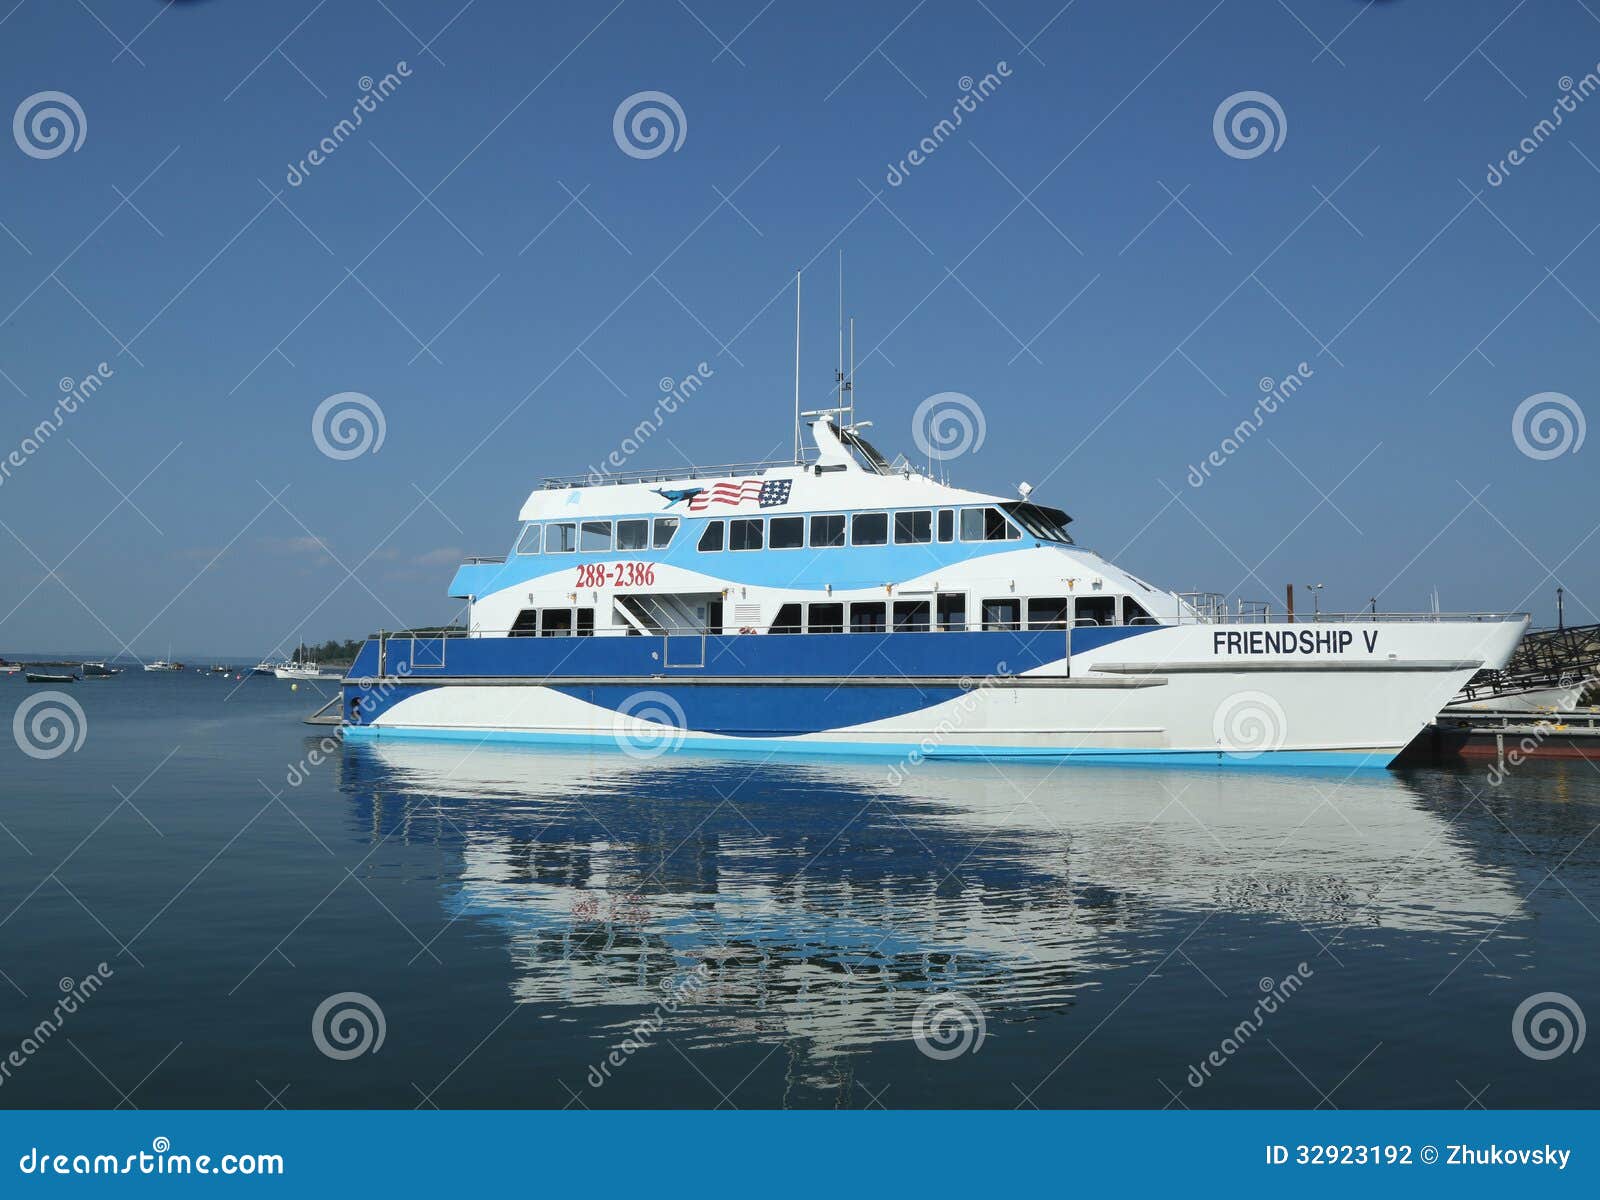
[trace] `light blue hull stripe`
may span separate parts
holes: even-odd
[[[1317,767],[1350,769],[1383,769],[1398,751],[1269,751],[1248,758],[1214,751],[1122,748],[1072,748],[946,745],[926,749],[919,743],[894,743],[761,738],[719,739],[687,734],[678,746],[656,752],[653,746],[635,756],[647,758],[670,753],[707,754],[747,758],[762,752],[837,757],[938,760],[981,759],[1051,763],[1072,762],[1136,765],[1209,766],[1261,769]],[[430,728],[391,726],[344,726],[343,735],[347,741],[411,740],[586,747],[629,753],[614,734]]]

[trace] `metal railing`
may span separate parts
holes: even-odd
[[[1483,622],[1497,622],[1528,617],[1527,612],[1296,612],[1292,618],[1286,616],[1275,618],[1270,603],[1263,601],[1237,601],[1233,607],[1220,593],[1186,592],[1178,595],[1184,606],[1179,612],[1178,624],[1222,624],[1261,623],[1275,620],[1303,624]]]
[[[541,487],[547,490],[558,490],[580,487],[663,482],[720,476],[738,477],[762,474],[771,469],[804,465],[791,458],[785,459],[703,466],[691,466],[615,474],[599,471],[545,478]]]

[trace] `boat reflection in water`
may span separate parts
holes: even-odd
[[[1154,968],[1206,913],[1281,923],[1296,936],[1295,958],[1316,956],[1300,925],[1323,941],[1347,927],[1439,934],[1484,931],[1520,914],[1521,894],[1510,871],[1475,859],[1472,847],[1399,776],[1122,770],[997,769],[985,764],[922,764],[891,785],[883,763],[794,764],[550,751],[446,743],[386,742],[345,747],[340,780],[370,838],[459,846],[460,877],[445,884],[450,914],[502,927],[513,965],[512,997],[531,1004],[615,1008],[618,1031],[693,979],[689,1001],[666,1019],[665,1033],[681,1046],[803,1040],[814,1064],[873,1045],[910,1040],[917,1006],[936,990],[963,992],[994,1022],[1036,1020],[1074,1001],[1116,967]]]

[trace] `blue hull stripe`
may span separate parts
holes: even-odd
[[[842,687],[835,689],[774,685],[702,685],[673,688],[669,682],[655,688],[647,680],[640,685],[554,686],[550,689],[612,711],[620,711],[643,691],[657,690],[673,699],[684,712],[685,728],[741,738],[782,737],[859,725],[921,710],[966,694],[958,687]]]
[[[1393,751],[1273,751],[1247,759],[1212,751],[1110,748],[1053,748],[942,745],[925,749],[921,744],[754,738],[727,741],[688,734],[674,753],[746,757],[762,754],[787,754],[878,759],[960,760],[967,759],[1063,763],[1220,767],[1231,769],[1317,768],[1382,769],[1394,757]],[[399,727],[347,727],[343,733],[347,741],[415,740],[598,748],[629,754],[610,733],[595,734]]]

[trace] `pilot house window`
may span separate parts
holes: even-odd
[[[612,522],[607,521],[584,521],[581,526],[580,550],[587,553],[606,552],[611,549],[612,539]]]
[[[852,544],[857,546],[882,545],[887,544],[888,524],[886,512],[855,514],[852,519]]]
[[[738,518],[729,520],[729,549],[734,551],[753,550],[761,550],[763,543],[763,520],[756,518]]]
[[[929,510],[896,512],[894,539],[897,544],[912,544],[929,543],[932,539],[932,515]]]
[[[804,547],[805,517],[775,517],[770,520],[768,534],[768,545],[770,549],[787,549]]]
[[[619,520],[616,525],[616,547],[618,551],[633,550],[643,550],[647,547],[649,522],[642,519],[635,520]]]
[[[550,524],[546,528],[545,553],[571,553],[576,551],[576,524],[568,522]]]
[[[841,547],[846,544],[845,533],[845,516],[836,514],[811,517],[810,544],[812,548]]]

